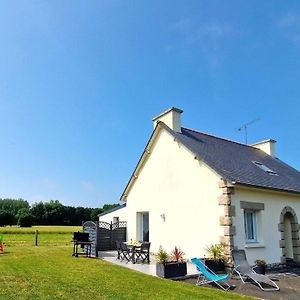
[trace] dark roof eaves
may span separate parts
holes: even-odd
[[[98,217],[100,217],[110,213],[116,211],[125,207],[126,207],[126,203],[123,204],[117,207],[115,207],[102,213],[98,214]]]

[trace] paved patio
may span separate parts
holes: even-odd
[[[142,263],[138,262],[134,264],[131,262],[126,263],[126,261],[125,260],[121,261],[115,258],[117,257],[117,251],[100,251],[99,250],[98,255],[99,258],[112,263],[137,271],[144,273],[149,275],[156,276],[156,263],[155,258],[152,254],[150,257],[150,263]],[[197,272],[196,268],[193,264],[188,262],[187,265],[187,278],[191,277],[195,277],[198,272]]]
[[[262,299],[277,299],[300,300],[300,267],[287,267],[267,272],[267,275],[276,282],[280,288],[280,291],[268,292],[264,292],[256,284],[242,284],[241,280],[236,276],[230,276],[231,278],[227,281],[232,287],[228,293],[236,293],[251,296]],[[144,263],[139,263],[134,264],[131,262],[126,263],[116,259],[117,253],[116,251],[104,251],[99,253],[99,258],[112,263],[137,271],[150,275],[156,276],[156,264],[155,257],[152,255],[150,259],[150,264]],[[184,278],[177,278],[188,284],[195,284],[198,273],[194,265],[190,263],[187,263],[187,276]],[[209,285],[204,285],[207,287],[217,289],[216,287]]]

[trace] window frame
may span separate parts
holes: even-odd
[[[114,216],[113,219],[113,223],[119,223],[120,221],[119,220],[119,216]]]
[[[255,210],[244,210],[244,222],[245,236],[245,240],[246,244],[252,244],[259,243],[259,237],[258,230],[259,228],[257,211]],[[248,216],[251,216],[252,220],[251,222],[253,227],[252,230],[253,234],[253,238],[251,239],[247,238],[249,237],[248,220]]]

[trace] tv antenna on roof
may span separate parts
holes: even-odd
[[[237,127],[237,131],[241,131],[240,132],[244,131],[245,133],[245,144],[249,143],[248,142],[248,127],[254,123],[255,122],[259,121],[261,119],[257,118],[253,120],[242,125],[238,128]]]

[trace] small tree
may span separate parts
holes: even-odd
[[[19,210],[17,215],[18,221],[17,225],[18,224],[21,227],[31,227],[34,223],[34,217],[31,213],[29,209],[23,208]]]

